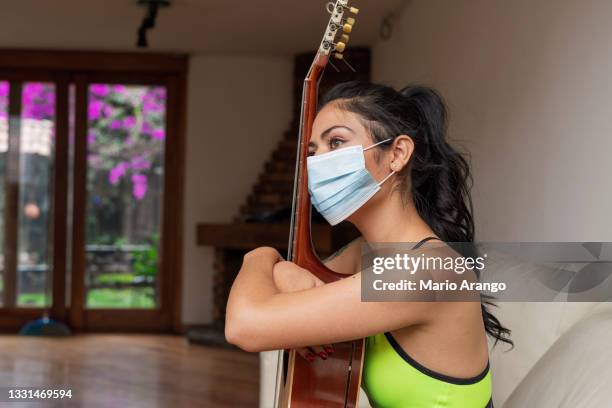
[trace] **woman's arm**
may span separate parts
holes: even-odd
[[[226,319],[226,336],[228,341],[248,351],[258,351],[285,348],[295,348],[319,344],[328,344],[360,338],[376,333],[393,330],[407,326],[427,322],[427,316],[435,315],[441,302],[361,302],[361,272],[339,281],[289,293],[282,293],[274,286],[273,269],[282,257],[272,248],[259,248],[245,255],[245,260],[229,296]],[[284,262],[282,266],[302,269],[293,264]]]
[[[309,271],[290,262],[283,261],[275,264],[273,271],[273,279],[276,286],[279,291],[284,293],[307,289],[325,284],[322,281]],[[350,275],[358,272],[360,262],[362,237],[360,237],[347,244],[322,262],[334,272]]]

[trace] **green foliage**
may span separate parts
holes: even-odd
[[[134,282],[135,275],[128,273],[108,273],[97,276],[97,283],[100,284],[106,285],[106,284],[110,285],[115,284],[128,284]]]
[[[153,277],[157,275],[158,267],[159,234],[154,234],[151,240],[151,244],[148,249],[140,251],[135,251],[133,254],[133,271],[136,276],[148,276]]]
[[[46,297],[44,293],[24,293],[18,295],[17,301],[17,305],[23,307],[42,307],[46,306],[45,303]]]
[[[87,292],[87,300],[86,304],[88,308],[140,308],[151,309],[155,307],[155,290],[150,286],[145,288],[107,289],[92,289]]]

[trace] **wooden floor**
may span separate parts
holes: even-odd
[[[0,386],[35,387],[72,389],[73,401],[62,403],[26,403],[0,402],[0,407],[66,407],[109,408],[170,407],[174,408],[223,407],[256,407],[258,400],[259,366],[258,355],[237,351],[227,350],[188,344],[184,337],[148,335],[107,335],[94,334],[60,338],[27,337],[0,335]]]

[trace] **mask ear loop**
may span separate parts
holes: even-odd
[[[363,151],[365,151],[372,148],[376,147],[376,146],[387,142],[393,140],[392,138],[388,138],[388,139],[383,140],[372,145],[368,147],[363,149]]]
[[[368,147],[363,149],[363,151],[370,149],[376,146],[387,142],[393,140],[392,138],[388,138],[388,139],[383,140],[376,143]],[[384,179],[377,183],[378,185],[379,187],[393,175],[396,173],[393,169]]]
[[[363,151],[376,147],[376,146],[387,142],[393,140],[392,138],[387,138],[387,139],[380,141],[368,147],[363,149]],[[395,174],[395,171],[393,169],[385,178],[378,183],[377,183],[379,187],[393,175]]]
[[[386,181],[393,175],[396,173],[393,169],[390,173],[382,180],[378,183],[378,186],[380,186]]]

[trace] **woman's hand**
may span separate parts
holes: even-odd
[[[307,270],[298,266],[292,262],[282,261],[275,264],[273,271],[274,282],[279,291],[286,293],[309,289],[315,287],[323,285],[325,283]],[[308,361],[312,362],[318,357],[324,360],[334,352],[332,345],[325,345],[321,346],[314,346],[296,349],[296,352]]]

